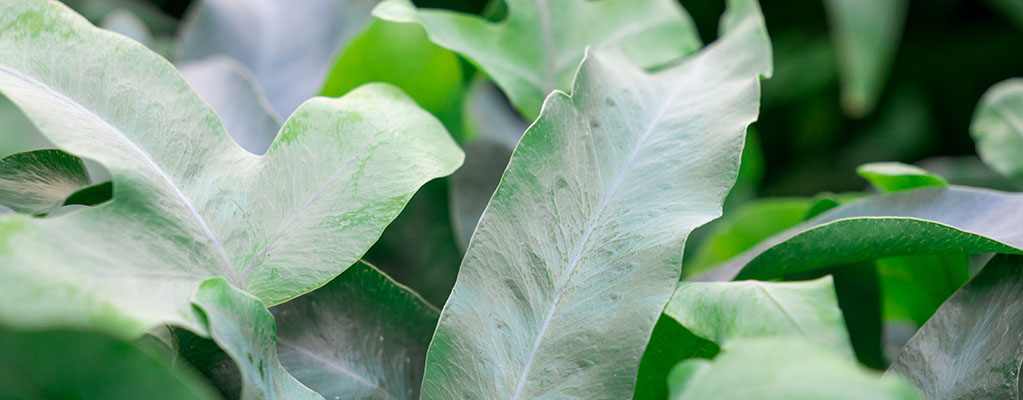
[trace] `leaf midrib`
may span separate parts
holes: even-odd
[[[157,173],[165,185],[171,189],[173,193],[186,208],[191,216],[199,226],[208,241],[212,243],[222,267],[225,272],[231,280],[237,281],[237,276],[230,263],[222,243],[213,233],[202,216],[198,212],[190,200],[155,161],[132,141],[119,129],[102,117],[60,92],[28,75],[24,74],[19,71],[0,65],[0,71],[8,74],[48,93],[62,101],[90,116],[114,134],[116,138],[125,143],[127,148],[134,152],[144,163]]]
[[[581,259],[590,238],[605,209],[610,203],[625,175],[632,165],[641,148],[643,147],[656,126],[660,123],[670,104],[674,103],[675,97],[682,91],[682,85],[677,85],[669,94],[649,125],[648,125],[640,139],[634,147],[611,187],[593,214],[583,236],[578,249],[573,256],[565,273],[566,277],[552,300],[552,305],[544,320],[525,365],[515,392],[512,398],[514,400],[518,399],[524,387],[532,364],[535,359],[545,332],[551,321],[562,295],[567,291],[571,278]]]

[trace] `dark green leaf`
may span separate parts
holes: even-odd
[[[309,294],[271,309],[276,319],[278,328],[277,348],[282,364],[299,380],[328,399],[355,398],[418,399],[427,347],[436,325],[439,311],[410,290],[396,283],[371,265],[360,262],[327,285]]]
[[[218,398],[212,388],[192,371],[173,367],[163,358],[135,345],[100,334],[62,330],[34,331],[15,331],[0,326],[0,398],[9,399],[106,399],[110,400],[147,398],[154,399],[213,399]]]
[[[924,189],[872,197],[848,203],[769,239],[695,280],[773,279],[826,267],[885,257],[917,254],[998,252],[1023,254],[1023,235],[1019,234],[1018,222],[1023,218],[1023,195],[950,186],[950,188]]]

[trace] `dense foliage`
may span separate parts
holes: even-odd
[[[471,13],[394,0],[205,0],[192,2],[181,21],[142,1],[0,0],[0,350],[0,398],[485,399],[579,398],[766,399],[1020,399],[1023,337],[1023,78],[997,75],[956,135],[975,141],[975,155],[923,160],[906,144],[927,136],[931,119],[921,90],[900,80],[897,58],[904,30],[911,49],[914,6],[906,0],[824,0],[817,5],[830,40],[805,40],[799,23],[775,35],[771,10],[752,0],[725,0],[723,13],[708,20],[705,5],[690,12],[675,0],[496,0]],[[864,132],[832,154],[779,163],[771,133],[783,126],[802,150],[833,145],[829,130],[843,119]],[[1023,41],[1023,10],[1010,1],[990,0],[1011,33],[994,29],[991,49],[1006,35]],[[865,189],[851,192],[836,172],[862,178]],[[1023,68],[1018,51],[1000,65]],[[773,110],[796,123],[766,120]]]

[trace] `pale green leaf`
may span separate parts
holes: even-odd
[[[222,278],[214,278],[205,281],[200,285],[193,300],[194,304],[202,309],[207,320],[209,332],[218,344],[237,364],[241,373],[241,399],[324,399],[299,382],[286,371],[279,361],[275,344],[277,337],[273,316],[258,299],[238,289]]]
[[[715,269],[694,279],[699,280],[774,279],[827,267],[884,257],[921,254],[962,253],[1023,253],[1023,237],[1018,226],[1023,214],[1023,194],[1008,193],[952,186],[948,188],[924,189],[870,197],[843,205],[772,237]]]
[[[672,400],[707,399],[730,400],[748,399],[779,400],[803,399],[807,400],[922,399],[912,386],[897,378],[881,376],[877,373],[858,366],[855,362],[827,347],[789,338],[773,338],[734,342],[712,361],[692,359],[679,364],[672,372],[669,378]]]
[[[205,333],[188,300],[203,279],[220,276],[272,306],[323,285],[357,260],[422,183],[452,171],[461,163],[461,153],[440,124],[392,86],[369,84],[340,99],[311,99],[290,118],[266,156],[256,156],[239,148],[224,131],[215,114],[187,85],[170,64],[131,40],[93,27],[57,2],[4,0],[0,24],[11,27],[0,33],[0,88],[22,108],[56,144],[70,152],[102,162],[114,177],[115,201],[58,218],[33,220],[20,216],[0,216],[0,286],[6,300],[0,304],[0,319],[20,327],[81,326],[132,337],[164,322]],[[75,58],[75,63],[50,61]]]
[[[857,168],[856,172],[878,189],[884,192],[894,192],[925,187],[941,187],[948,186],[948,182],[940,176],[918,167],[896,162],[877,162],[862,165]]]
[[[970,128],[971,135],[976,143],[978,154],[991,168],[1006,176],[1018,178],[1023,178],[1023,107],[1023,78],[1013,78],[994,85],[982,97],[975,113]]]
[[[1020,399],[1020,371],[1023,360],[1023,299],[1019,296],[1023,288],[1023,257],[1016,255],[996,255],[977,276],[948,299],[903,348],[897,360],[889,369],[889,373],[906,377],[931,399]]]
[[[277,348],[282,364],[299,380],[328,399],[344,398],[418,399],[427,347],[436,325],[439,311],[407,288],[398,284],[369,264],[360,262],[320,289],[289,302],[272,308],[278,327]]]
[[[157,399],[216,399],[215,391],[194,372],[170,365],[167,360],[141,347],[100,334],[62,330],[35,331],[27,332],[0,327],[0,397],[7,399],[92,399],[125,400],[142,398]]]
[[[397,22],[417,23],[423,26],[432,41],[465,56],[495,80],[522,114],[531,120],[538,114],[545,97],[553,90],[568,90],[586,47],[617,46],[638,65],[649,67],[661,65],[697,50],[700,46],[700,41],[690,18],[676,2],[668,0],[604,1],[566,0],[509,0],[507,19],[495,23],[480,17],[441,10],[418,10],[407,0],[387,0],[374,10],[374,16]]]
[[[725,282],[682,282],[663,312],[677,327],[657,326],[642,360],[635,399],[664,398],[667,394],[666,382],[670,369],[683,360],[700,356],[699,346],[702,341],[709,341],[721,349],[735,340],[775,337],[790,337],[826,346],[850,359],[855,359],[843,316],[838,304],[832,278],[828,276],[813,281],[780,283],[755,281]],[[689,353],[678,353],[673,357],[658,356],[670,352],[656,347],[668,347],[698,349]],[[686,334],[674,334],[680,330],[685,330]]]
[[[59,150],[48,149],[13,154],[0,160],[0,204],[18,212],[33,214],[43,214],[51,212],[62,206],[68,197],[92,183],[83,161],[79,158]]]
[[[824,0],[827,11],[833,45],[835,49],[842,92],[841,97],[843,109],[849,116],[862,117],[870,113],[877,103],[889,74],[889,69],[896,52],[905,21],[908,0]]]
[[[677,66],[649,75],[617,53],[592,52],[581,64],[571,96],[556,91],[549,97],[539,118],[524,135],[471,240],[454,289],[444,309],[428,353],[422,396],[427,399],[470,398],[622,398],[633,394],[639,360],[651,332],[679,277],[681,249],[688,232],[721,214],[722,203],[737,174],[744,133],[757,116],[759,77],[770,72],[770,47],[757,4],[736,1],[726,16],[730,30],[717,42]]]
[[[279,115],[288,116],[303,102],[318,93],[338,50],[368,19],[376,0],[314,0],[292,1],[264,0],[203,0],[194,2],[186,17],[181,33],[179,53],[181,61],[193,61],[216,55],[223,55],[237,60],[251,71]]]

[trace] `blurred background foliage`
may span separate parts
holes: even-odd
[[[914,164],[945,178],[949,183],[1015,191],[1023,190],[1022,181],[998,175],[980,161],[968,129],[980,98],[994,84],[1023,74],[1023,0],[762,0],[761,4],[774,47],[775,76],[763,83],[761,117],[749,132],[738,181],[725,205],[725,216],[693,233],[686,247],[685,276],[701,272],[755,245],[759,241],[865,192],[875,192],[857,172],[857,167],[869,162],[892,161]],[[925,255],[874,260],[872,268],[833,268],[839,299],[860,361],[880,369],[891,356],[921,323],[986,260],[982,257]],[[478,130],[464,113],[479,93],[493,89],[470,63],[430,44],[420,30],[374,21],[352,39],[327,78],[322,94],[336,97],[365,82],[381,80],[398,84],[446,125],[457,141],[468,149]],[[365,257],[399,281],[410,286],[435,305],[443,304],[454,281],[468,235],[459,220],[463,207],[449,201],[452,180],[474,180],[476,176],[457,176],[427,184]],[[176,62],[177,35],[192,0],[64,0],[95,24],[126,34]],[[0,156],[49,146],[20,111],[0,96]],[[714,41],[726,0],[681,0],[707,44]],[[416,5],[483,14],[496,21],[503,15],[503,8],[486,0],[418,0]],[[927,275],[935,283],[925,289],[911,283]],[[493,157],[507,159],[510,149],[497,146]],[[96,181],[101,181],[102,167],[88,163]],[[403,57],[427,61],[420,63],[401,63]]]

